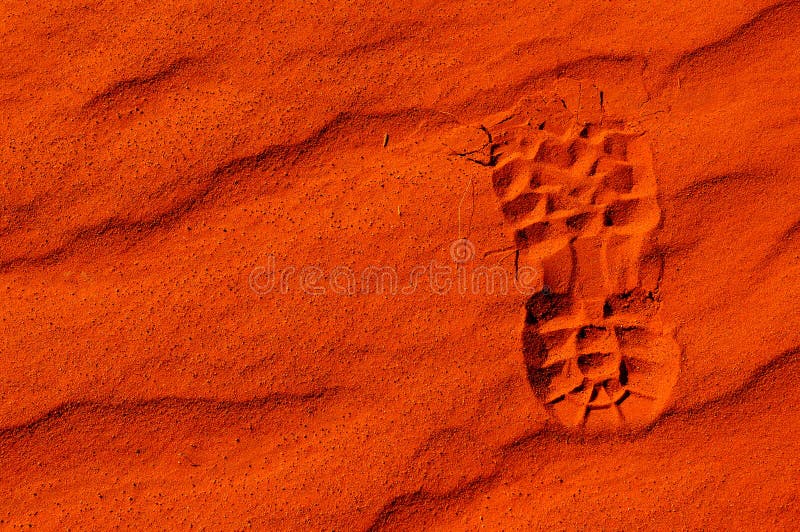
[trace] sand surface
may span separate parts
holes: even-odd
[[[800,293],[800,2],[363,2],[8,1],[0,4],[0,293],[0,528],[200,527],[316,530],[741,528],[789,529],[800,519]]]

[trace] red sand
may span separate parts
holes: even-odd
[[[3,295],[0,388],[0,521],[1,527],[100,528],[115,526],[304,529],[757,528],[786,530],[797,523],[800,474],[800,314],[797,309],[800,268],[800,2],[467,3],[298,3],[12,2],[0,6],[3,61],[0,65],[0,195],[0,285]],[[479,272],[532,273],[524,290],[458,289]],[[451,284],[431,285],[432,263]],[[425,268],[414,291],[408,279]]]

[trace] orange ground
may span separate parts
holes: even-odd
[[[254,5],[248,2],[7,1],[0,4],[0,176],[0,316],[0,528],[208,527],[226,529],[467,529],[790,528],[800,517],[800,311],[800,1],[660,2],[301,2]],[[398,272],[402,287],[416,267],[433,262],[457,276],[483,267],[532,267],[536,292],[432,289],[425,274],[414,291],[361,290],[362,271],[377,266]],[[268,290],[269,272],[289,271],[286,287]],[[355,293],[345,294],[331,286],[353,274]],[[550,372],[582,353],[571,375]],[[576,347],[562,351],[562,325]],[[451,252],[467,252],[467,262],[453,263]]]

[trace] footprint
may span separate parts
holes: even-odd
[[[623,122],[599,118],[580,123],[555,98],[550,106],[537,108],[538,116],[516,112],[493,132],[493,152],[497,157],[491,180],[504,218],[513,230],[519,261],[539,268],[543,273],[540,290],[527,300],[522,342],[529,381],[536,396],[559,422],[565,426],[588,431],[603,431],[646,427],[664,411],[678,376],[680,349],[671,331],[662,323],[658,290],[659,279],[643,261],[651,235],[657,229],[661,215],[649,147],[643,135],[627,128]]]

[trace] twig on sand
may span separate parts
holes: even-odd
[[[470,161],[483,166],[494,166],[496,163],[496,157],[494,153],[495,147],[496,147],[491,133],[485,125],[481,124],[477,129],[483,132],[486,136],[487,140],[482,145],[475,149],[462,151],[457,151],[445,143],[442,144],[449,149],[451,155],[465,158]],[[487,161],[481,160],[471,156],[473,155],[483,153],[488,148],[489,152],[489,160]]]

